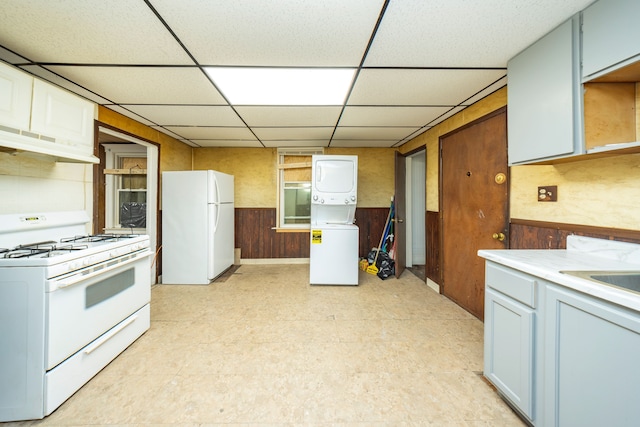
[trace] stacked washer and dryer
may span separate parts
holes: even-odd
[[[354,224],[357,199],[357,173],[358,167],[357,156],[337,155],[313,155],[312,160],[311,219],[310,254],[310,284],[315,285],[358,285],[359,267],[359,228]]]

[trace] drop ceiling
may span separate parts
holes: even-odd
[[[397,147],[507,84],[506,61],[594,0],[273,0],[30,0],[3,0],[0,4],[0,59],[195,147]],[[205,66],[246,67],[353,68],[356,74],[344,104],[311,106],[231,105],[204,71]]]

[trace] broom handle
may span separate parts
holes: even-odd
[[[387,226],[388,226],[391,214],[391,207],[389,210],[388,216],[386,220],[384,229],[383,230],[377,250],[376,255],[373,262],[373,265],[376,265],[376,263],[379,253],[381,249],[382,241],[383,241]]]

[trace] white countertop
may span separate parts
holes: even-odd
[[[640,271],[640,245],[628,243],[572,235],[567,237],[567,250],[481,250],[477,252],[479,256],[486,259],[524,272],[558,284],[634,310],[640,312],[640,294],[606,285],[559,272],[570,270],[590,271]]]

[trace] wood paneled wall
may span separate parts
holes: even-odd
[[[440,235],[439,212],[430,211],[426,211],[425,220],[426,242],[426,258],[425,273],[426,277],[439,284],[441,283],[440,256]]]
[[[566,237],[571,234],[596,238],[629,242],[634,243],[640,243],[640,231],[632,230],[608,228],[570,224],[544,222],[527,220],[511,219],[509,238],[509,249],[566,249]]]
[[[359,228],[359,255],[362,257],[366,257],[373,247],[378,247],[381,238],[384,231],[385,225],[389,212],[389,208],[356,208],[355,221]]]
[[[241,258],[248,259],[271,258],[308,258],[310,246],[309,233],[299,232],[277,232],[273,229],[277,224],[276,208],[235,208],[235,247],[241,249]],[[359,235],[359,256],[365,257],[372,247],[377,247],[390,208],[357,208],[355,218],[360,230]]]

